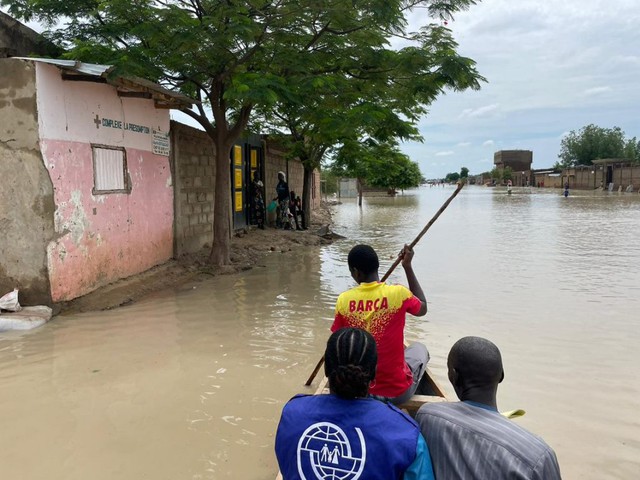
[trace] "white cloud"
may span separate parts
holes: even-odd
[[[450,156],[454,154],[454,152],[452,151],[440,151],[436,153],[435,156]]]
[[[492,140],[487,140],[482,143],[482,146],[486,147],[488,146],[492,146],[496,143]]]
[[[473,109],[474,108],[468,108],[463,110],[459,117],[460,118],[476,118],[488,116],[497,110],[500,104],[491,104],[487,105]]]
[[[600,87],[589,88],[585,90],[584,89],[583,95],[588,96],[598,95],[604,93],[612,91],[611,87],[607,86],[602,86]]]
[[[458,147],[467,147],[471,146],[471,142],[459,142],[459,143],[455,145]]]

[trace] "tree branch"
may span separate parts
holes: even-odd
[[[190,109],[181,110],[182,112],[194,119],[203,127],[212,140],[216,137],[217,133],[217,127],[214,127],[206,116],[202,116]]]

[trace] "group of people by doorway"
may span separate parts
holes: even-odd
[[[351,275],[358,285],[338,296],[332,333],[327,342],[324,359],[330,395],[297,395],[284,406],[275,439],[275,453],[284,480],[322,479],[486,480],[559,480],[561,476],[555,453],[543,440],[500,413],[497,406],[497,389],[505,377],[500,350],[491,340],[474,336],[461,338],[452,347],[447,357],[448,377],[460,402],[424,403],[414,419],[395,406],[404,404],[414,393],[423,393],[421,380],[429,360],[428,350],[421,342],[404,347],[404,330],[406,313],[421,317],[427,313],[426,298],[412,267],[413,249],[405,245],[400,255],[409,288],[378,281],[379,260],[373,248],[367,245],[357,245],[349,252],[347,261]]]
[[[281,171],[278,174],[278,182],[275,188],[276,195],[272,200],[271,204],[266,205],[265,198],[264,184],[260,179],[260,174],[256,169],[251,184],[251,224],[255,225],[264,230],[267,217],[267,211],[275,210],[276,216],[275,224],[276,228],[295,230],[304,230],[307,228],[305,219],[302,208],[302,202],[300,197],[294,191],[289,189],[285,173]]]

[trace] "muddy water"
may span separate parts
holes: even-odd
[[[327,336],[336,294],[352,285],[343,262],[353,242],[370,242],[380,251],[383,272],[404,240],[413,237],[452,191],[426,188],[400,198],[368,200],[362,209],[347,201],[335,210],[336,229],[351,239],[325,247],[272,255],[254,269],[237,276],[210,278],[154,295],[134,305],[111,311],[62,317],[32,333],[0,333],[0,478],[14,479],[140,479],[269,479],[274,477],[273,437],[281,405],[294,393],[305,390],[302,385],[319,356]],[[640,196],[577,193],[564,200],[557,192],[505,195],[490,189],[467,187],[418,246],[414,262],[431,306],[427,318],[408,320],[408,337],[425,340],[432,353],[432,367],[444,382],[446,352],[459,336],[474,334],[491,338],[502,349],[507,375],[498,395],[500,409],[524,408],[528,415],[517,421],[542,436],[556,449],[565,478],[638,478],[640,474],[640,347]],[[400,270],[391,278],[404,281]]]

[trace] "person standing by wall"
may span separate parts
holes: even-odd
[[[265,215],[265,210],[264,195],[263,191],[264,187],[263,183],[260,179],[260,175],[257,169],[254,173],[253,179],[251,183],[251,210],[252,224],[256,224],[260,229],[264,229]]]
[[[285,173],[281,171],[278,174],[278,182],[275,188],[277,195],[274,199],[278,204],[276,227],[284,229],[289,223],[288,218],[289,196],[290,195]]]
[[[302,209],[301,200],[299,196],[296,197],[295,191],[294,193],[293,189],[290,193],[289,209],[295,223],[296,230],[300,230],[304,229],[304,217]],[[301,222],[299,222],[298,217],[300,217]]]

